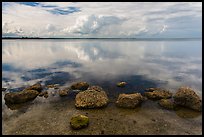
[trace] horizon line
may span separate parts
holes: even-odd
[[[202,37],[182,37],[178,38],[180,37],[172,38],[174,37],[164,38],[148,38],[150,37],[144,38],[146,37],[142,38],[117,38],[119,37],[111,38],[106,37],[104,38],[97,38],[93,37],[83,38],[76,38],[72,37],[72,38],[71,37],[67,38],[63,37],[2,37],[2,39],[197,39],[202,39]]]

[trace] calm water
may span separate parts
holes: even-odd
[[[152,87],[163,87],[173,91],[183,85],[187,85],[195,89],[198,94],[202,95],[202,40],[166,40],[152,41],[142,40],[138,41],[134,40],[95,40],[86,39],[82,40],[2,40],[2,87],[8,87],[10,90],[24,86],[33,84],[39,81],[44,85],[51,84],[59,84],[62,86],[69,85],[74,82],[79,81],[86,81],[93,85],[97,84],[101,86],[112,93],[115,92],[132,92],[134,91],[143,92],[145,88]],[[119,81],[126,81],[128,84],[125,90],[112,86]]]
[[[181,86],[186,85],[192,87],[201,97],[202,93],[202,40],[166,40],[152,41],[142,40],[138,41],[134,40],[95,40],[85,39],[83,40],[2,40],[2,87],[7,87],[9,91],[16,91],[20,88],[40,81],[42,85],[55,84],[60,84],[61,87],[66,87],[78,81],[85,81],[92,85],[99,85],[106,91],[111,102],[105,109],[91,109],[84,110],[76,109],[74,105],[75,101],[73,97],[69,95],[65,98],[61,98],[57,96],[50,96],[47,98],[38,97],[31,103],[18,110],[12,110],[5,106],[3,97],[5,92],[2,93],[2,112],[3,134],[93,134],[117,134],[176,134],[202,134],[202,114],[190,111],[180,110],[175,112],[162,109],[158,106],[157,102],[150,101],[145,101],[142,106],[136,109],[123,109],[117,108],[114,104],[119,93],[127,93],[144,92],[144,89],[151,87],[163,87],[174,92]],[[84,130],[74,131],[69,127],[69,121],[73,114],[79,114],[89,115],[90,121],[90,126]],[[129,84],[124,88],[117,88],[116,83],[120,81],[125,81]]]

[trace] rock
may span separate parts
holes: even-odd
[[[99,92],[104,90],[99,86],[92,86],[87,89],[89,90],[94,90]]]
[[[87,82],[79,82],[77,83],[76,83],[72,85],[71,84],[71,89],[76,90],[88,90],[86,89],[90,86],[89,85]]]
[[[194,90],[189,87],[180,87],[176,93],[173,97],[174,98],[174,102],[175,104],[183,106],[197,111],[202,111],[202,102],[200,98],[195,92]]]
[[[38,96],[42,97],[42,96],[46,98],[48,98],[48,91],[45,91],[41,92]]]
[[[145,91],[150,92],[157,91],[155,90],[159,91],[162,91],[164,89],[158,88],[149,88],[145,89]]]
[[[139,93],[136,93],[132,94],[120,94],[116,102],[116,106],[126,108],[134,108],[141,104],[144,100],[143,96]]]
[[[87,90],[80,92],[76,95],[75,101],[75,106],[78,108],[98,108],[103,107],[107,105],[109,100],[108,99],[106,92],[102,90],[100,91],[95,90],[91,89],[93,90]]]
[[[171,98],[172,97],[172,93],[164,89],[157,88],[153,89],[155,90],[151,89],[151,92],[144,92],[144,96],[145,96],[149,99],[155,100],[166,99]]]
[[[44,98],[48,98],[49,95],[48,94],[44,94]]]
[[[2,88],[2,91],[6,91],[8,89],[6,88]]]
[[[126,87],[124,86],[128,83],[124,82],[118,82],[117,85],[119,87]]]
[[[78,116],[73,116],[70,121],[70,124],[73,129],[79,129],[87,127],[89,123],[89,118],[87,116],[81,115],[76,115]]]
[[[26,88],[25,90],[35,90],[39,92],[41,92],[43,88],[41,84],[39,83],[37,83],[31,86]]]
[[[62,97],[67,96],[70,90],[68,89],[61,89],[63,90],[59,90],[59,92],[58,92],[60,97]]]
[[[22,103],[33,100],[34,99],[38,96],[39,92],[35,90],[25,90],[18,92],[14,92],[6,93],[4,97],[6,105],[7,104],[15,104]]]
[[[174,103],[171,99],[162,99],[157,103],[162,107],[166,109],[173,110],[175,110],[177,106],[178,105],[174,104]]]
[[[57,89],[59,88],[59,84],[53,84],[45,86],[48,88],[52,88]]]

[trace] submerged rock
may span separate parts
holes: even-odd
[[[25,90],[35,90],[39,92],[41,92],[43,88],[41,84],[39,83],[37,83],[33,85],[26,88]]]
[[[174,103],[171,99],[162,99],[157,103],[162,107],[166,109],[173,110],[175,110],[177,106],[178,105],[174,104]]]
[[[45,91],[41,92],[38,96],[42,97],[42,96],[46,98],[48,98],[48,91]]]
[[[158,88],[148,88],[144,90],[148,92],[158,91],[162,91],[164,89]]]
[[[74,129],[79,129],[87,127],[89,123],[89,118],[87,116],[83,115],[76,115],[78,116],[73,116],[70,121],[70,126]]]
[[[59,92],[58,92],[60,97],[62,97],[67,96],[70,90],[71,89],[61,89],[63,90],[59,90]]]
[[[164,89],[156,88],[152,89],[154,88],[151,88],[148,90],[152,92],[145,92],[144,95],[145,96],[149,99],[155,100],[166,99],[167,99],[172,97],[172,93]]]
[[[51,84],[46,86],[47,88],[51,88],[58,89],[59,88],[59,84]]]
[[[6,105],[7,104],[15,104],[22,103],[33,100],[39,95],[39,92],[35,90],[25,90],[18,92],[14,92],[6,93],[4,97]]]
[[[144,97],[139,93],[136,93],[132,94],[120,94],[116,102],[116,106],[126,108],[134,108],[141,104],[144,100]]]
[[[195,92],[194,90],[189,87],[180,87],[174,96],[173,96],[175,104],[190,108],[197,111],[202,111],[202,102],[200,98]]]
[[[117,85],[119,87],[124,87],[128,84],[125,82],[118,82]]]
[[[80,82],[76,83],[72,85],[71,84],[71,89],[76,90],[86,90],[89,86],[90,85],[86,82]]]
[[[90,90],[86,90],[82,92],[80,92],[76,95],[75,102],[75,106],[78,108],[98,108],[103,107],[107,105],[109,100],[108,99],[106,92],[102,90],[100,91],[92,89]]]

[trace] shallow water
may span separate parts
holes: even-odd
[[[161,109],[156,102],[149,101],[145,102],[142,106],[136,109],[122,109],[115,107],[114,103],[119,93],[130,93],[139,92],[143,93],[145,88],[154,87],[163,87],[170,90],[174,93],[180,86],[187,85],[194,89],[201,98],[202,94],[202,40],[198,39],[184,40],[139,40],[96,40],[92,39],[74,40],[58,40],[2,40],[2,87],[6,87],[7,91],[2,93],[3,134],[202,134],[202,115],[193,111],[181,109],[176,112]],[[20,88],[40,81],[42,85],[54,84],[58,84],[62,87],[68,86],[78,81],[85,81],[92,85],[99,85],[106,91],[111,101],[109,105],[105,108],[97,110],[79,110],[74,107],[74,99],[75,93],[64,98],[51,95],[51,88],[49,92],[50,96],[46,99],[38,97],[32,102],[22,108],[15,110],[11,110],[5,105],[3,97],[6,92],[11,91],[16,91]],[[76,131],[71,130],[69,126],[69,118],[76,113],[80,113],[88,115],[92,121],[88,128]],[[125,81],[129,84],[124,88],[117,88],[116,83],[120,81]]]

